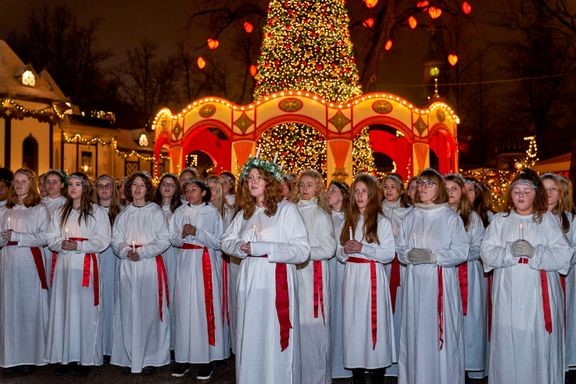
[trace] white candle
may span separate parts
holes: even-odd
[[[276,164],[277,159],[278,155],[278,151],[276,151],[274,156],[273,163]]]
[[[519,224],[520,234],[520,239],[524,239],[523,234],[523,223],[521,223]]]
[[[412,236],[413,242],[413,248],[416,248],[416,235],[414,232]]]
[[[251,241],[255,241],[257,240],[256,231],[256,225],[252,225],[252,229],[251,234]]]
[[[7,219],[7,229],[11,229],[11,219],[9,216]]]
[[[353,231],[351,226],[349,226],[349,238],[350,240],[354,240]]]
[[[65,240],[69,240],[69,232],[68,227],[65,227]]]
[[[255,158],[259,158],[260,150],[260,146],[258,146],[256,151]]]
[[[135,252],[135,241],[132,241],[132,251]]]

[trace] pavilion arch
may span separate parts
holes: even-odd
[[[443,172],[453,172],[458,169],[457,150],[457,126],[459,119],[452,109],[442,101],[436,100],[424,108],[417,108],[409,102],[393,94],[381,93],[366,94],[341,103],[327,101],[312,93],[294,90],[274,93],[248,105],[237,105],[221,98],[213,97],[203,98],[193,102],[176,115],[164,107],[157,115],[152,126],[155,131],[156,140],[155,155],[168,142],[172,172],[179,172],[182,167],[184,156],[194,148],[208,153],[218,166],[217,172],[226,169],[238,174],[241,166],[255,150],[256,140],[268,129],[281,123],[301,123],[314,128],[326,138],[328,179],[335,177],[352,181],[352,146],[354,137],[366,126],[376,124],[386,125],[400,132],[398,142],[402,142],[403,148],[393,150],[380,147],[380,151],[397,161],[396,153],[400,150],[405,161],[399,169],[406,177],[417,174],[430,164],[430,149],[432,143]],[[205,131],[215,127],[228,138],[219,143],[210,140]],[[372,147],[378,146],[379,134],[373,134]]]

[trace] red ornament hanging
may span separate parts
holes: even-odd
[[[374,19],[372,18],[368,18],[363,21],[363,26],[367,28],[372,28],[374,25]]]
[[[252,33],[254,28],[253,26],[250,22],[246,21],[245,23],[244,21],[243,27],[246,33]]]
[[[464,14],[468,15],[470,14],[472,10],[472,6],[466,1],[464,1],[461,6],[462,10]]]

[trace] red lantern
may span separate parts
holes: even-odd
[[[250,73],[252,77],[255,77],[257,73],[257,69],[256,65],[251,65],[249,69]]]
[[[428,12],[430,16],[432,19],[436,19],[440,17],[442,15],[442,11],[440,8],[434,7],[430,7],[428,10]]]
[[[363,21],[363,26],[367,28],[372,28],[374,25],[374,19],[372,18],[368,18]]]
[[[208,48],[212,50],[213,50],[217,49],[219,45],[219,41],[215,39],[209,38],[207,41]]]
[[[466,1],[464,1],[461,6],[462,10],[464,14],[468,15],[470,14],[472,10],[472,6]]]
[[[206,61],[200,55],[197,60],[197,65],[200,70],[204,69],[206,65]]]
[[[384,48],[386,51],[390,51],[391,47],[392,49],[393,43],[391,39],[390,38],[385,44]]]
[[[378,4],[378,0],[364,0],[364,2],[367,8],[373,8]]]
[[[459,59],[457,54],[453,53],[452,53],[448,55],[448,62],[451,64],[449,65],[455,66],[458,62]]]
[[[414,16],[410,16],[408,20],[408,23],[411,29],[415,29],[416,28],[418,24],[417,20]]]
[[[246,21],[245,23],[244,21],[243,27],[246,33],[252,33],[254,28],[252,24],[250,22]]]

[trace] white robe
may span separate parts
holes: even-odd
[[[470,218],[470,223],[467,232],[470,243],[468,258],[466,265],[467,271],[467,285],[468,289],[467,302],[467,313],[464,317],[465,364],[465,371],[476,371],[483,372],[486,367],[485,360],[487,355],[486,351],[487,333],[487,313],[486,309],[487,297],[487,284],[480,258],[480,247],[485,231],[483,224],[479,215],[472,211]]]
[[[174,297],[174,288],[176,277],[176,258],[177,248],[171,246],[162,253],[162,255],[168,276],[169,295],[170,299]],[[173,314],[170,317],[170,349],[174,351],[175,333],[175,320]],[[165,216],[167,222],[169,223],[174,213],[171,211],[170,204],[166,204],[162,206],[162,210]]]
[[[328,261],[330,272],[330,328],[331,342],[330,346],[331,362],[331,375],[333,379],[338,378],[347,378],[352,377],[352,371],[344,368],[343,345],[343,332],[342,293],[342,289],[345,267],[345,263],[341,261],[335,256]],[[334,229],[336,243],[340,244],[340,237],[345,217],[342,212],[332,211],[331,215]]]
[[[295,266],[307,260],[310,252],[305,225],[295,204],[283,200],[278,205],[277,211],[271,218],[265,214],[265,209],[258,207],[249,219],[245,221],[242,211],[237,215],[224,234],[222,242],[222,251],[242,259],[237,285],[238,300],[237,310],[236,382],[242,384],[274,383],[279,384],[286,383],[297,384],[301,382],[300,335],[299,325],[298,284]],[[288,347],[281,351],[280,327],[276,307],[276,266],[281,263],[286,263],[289,304],[289,319],[292,326],[289,333]],[[239,249],[244,242],[250,242],[252,257],[249,257]]]
[[[402,318],[402,301],[403,281],[405,277],[406,267],[403,263],[399,263],[400,279],[400,286],[396,287],[395,305],[393,313],[394,330],[394,334],[396,350],[396,356],[399,356],[400,340],[400,334]],[[392,203],[385,200],[383,202],[383,214],[391,221],[393,232],[395,237],[398,236],[403,218],[412,211],[413,206],[403,207],[400,206],[400,199]],[[398,366],[396,362],[386,369],[386,376],[398,377]],[[392,263],[385,265],[386,273],[390,282],[392,267]]]
[[[356,254],[345,254],[342,245],[337,246],[337,257],[346,263],[342,289],[343,305],[343,330],[344,366],[350,369],[362,368],[371,369],[379,369],[387,367],[396,361],[396,351],[394,337],[394,331],[388,279],[386,275],[384,264],[389,263],[393,260],[395,252],[394,247],[394,240],[391,223],[383,214],[378,214],[377,233],[379,243],[368,243],[363,237],[364,217],[360,214],[353,238],[363,244],[361,252]],[[374,345],[372,326],[372,300],[371,263],[353,263],[348,260],[352,257],[375,261],[376,283],[376,341]]]
[[[317,204],[317,200],[299,200],[298,207],[306,227],[310,249],[310,259],[297,267],[299,302],[299,312],[301,339],[302,383],[322,384],[331,382],[330,354],[330,299],[331,295],[330,288],[330,271],[328,267],[328,260],[334,258],[336,247],[331,216]],[[314,314],[314,263],[318,263],[322,278],[321,282],[323,297],[318,299],[317,315]]]
[[[45,357],[45,349],[48,321],[49,308],[48,303],[48,289],[42,289],[36,265],[30,247],[43,247],[46,243],[46,232],[49,221],[49,215],[46,208],[42,203],[33,207],[27,208],[19,204],[10,209],[5,207],[0,208],[0,221],[3,229],[8,229],[8,216],[10,220],[10,227],[14,230],[11,241],[17,241],[19,246],[7,246],[5,242],[0,243],[2,247],[0,251],[0,367],[6,368],[21,365],[44,365],[48,363]]]
[[[240,259],[236,257],[224,254],[223,253],[224,263],[224,268],[227,268],[227,275],[228,279],[227,284],[227,291],[228,295],[226,316],[224,320],[224,327],[229,336],[229,345],[231,350],[235,355],[236,343],[236,314],[237,292],[236,288],[237,282],[237,278],[240,267]],[[225,195],[226,202],[223,229],[225,231],[234,218],[236,211],[236,195]]]
[[[140,373],[144,366],[162,366],[170,363],[169,338],[170,315],[164,287],[159,287],[158,276],[157,259],[170,245],[168,224],[160,207],[154,203],[149,203],[142,207],[136,207],[131,203],[117,216],[113,229],[112,244],[115,254],[120,257],[117,276],[118,286],[113,325],[114,335],[111,364],[131,367],[131,373]],[[141,259],[135,262],[128,259],[127,254],[133,243],[143,246],[136,249]],[[160,316],[160,305],[159,288],[162,293],[162,320]]]
[[[48,211],[49,221],[56,210],[63,206],[66,202],[66,197],[60,196],[56,198],[52,198],[48,196],[42,197],[42,202],[46,207]],[[50,279],[52,272],[52,267],[53,261],[56,257],[47,245],[43,249],[45,261],[47,278]],[[51,297],[51,293],[50,280],[49,280],[49,298]]]
[[[99,205],[92,204],[93,211],[87,223],[83,220],[78,224],[79,213],[75,210],[71,211],[64,228],[69,230],[67,235],[60,224],[62,212],[61,208],[53,213],[47,233],[48,244],[51,250],[58,253],[51,294],[49,321],[46,355],[50,363],[63,363],[78,362],[82,365],[101,365],[103,357],[102,340],[102,299],[100,296],[98,306],[95,302],[95,286],[100,287],[100,273],[98,269],[98,280],[95,282],[95,271],[99,266],[98,256],[95,262],[88,254],[97,254],[110,246],[111,232],[108,215]],[[77,242],[77,251],[66,251],[61,248],[62,242],[67,236],[89,239]],[[89,271],[89,283],[87,287],[83,287],[83,275]],[[85,269],[86,256],[90,262],[89,270]]]
[[[568,272],[573,252],[562,232],[557,219],[550,213],[544,213],[540,224],[532,221],[532,215],[522,216],[512,212],[497,214],[488,227],[481,248],[481,256],[486,271],[494,270],[492,293],[492,314],[489,371],[488,379],[491,384],[509,383],[538,384],[555,384],[564,382],[564,322],[563,299],[559,273],[564,274]],[[535,255],[525,264],[518,263],[518,259],[511,254],[511,243],[521,238],[528,240],[535,249]],[[545,328],[541,282],[541,271],[545,271],[552,324],[552,332],[548,333]]]
[[[103,343],[102,347],[104,355],[111,356],[112,352],[113,334],[113,319],[114,309],[117,287],[116,275],[117,271],[118,259],[114,253],[112,247],[108,246],[104,251],[100,252],[99,256],[100,270],[100,279],[101,281],[100,290],[102,313],[102,335]],[[109,207],[102,207],[108,216]]]
[[[572,370],[576,368],[576,268],[574,264],[576,263],[576,257],[572,257],[570,272],[565,276],[566,298],[566,365],[567,370],[569,366]],[[571,247],[576,247],[576,217],[569,213],[567,213],[570,220],[570,229],[565,235]]]
[[[209,277],[212,287],[212,306],[214,313],[214,345],[210,345],[209,340],[207,303],[205,299],[205,291],[203,249],[178,249],[176,259],[176,272],[175,289],[172,313],[175,319],[175,360],[180,363],[197,363],[204,364],[216,360],[222,360],[229,356],[228,334],[223,334],[222,287],[221,282],[223,265],[219,250],[223,224],[221,216],[217,209],[210,204],[190,205],[186,203],[176,210],[170,222],[171,243],[176,247],[181,247],[184,243],[208,248],[211,275]],[[182,238],[182,229],[185,224],[191,224],[196,227],[196,235]]]
[[[464,383],[464,333],[460,292],[456,266],[468,260],[469,241],[461,218],[445,204],[434,205],[416,204],[415,208],[403,220],[397,240],[397,249],[399,260],[407,265],[403,288],[402,316],[400,353],[398,361],[398,384],[413,384],[422,383],[431,384]],[[435,264],[413,265],[408,258],[408,252],[413,248],[428,248],[435,254],[437,259]],[[442,315],[440,324],[438,311],[439,277],[440,272],[442,276]]]

